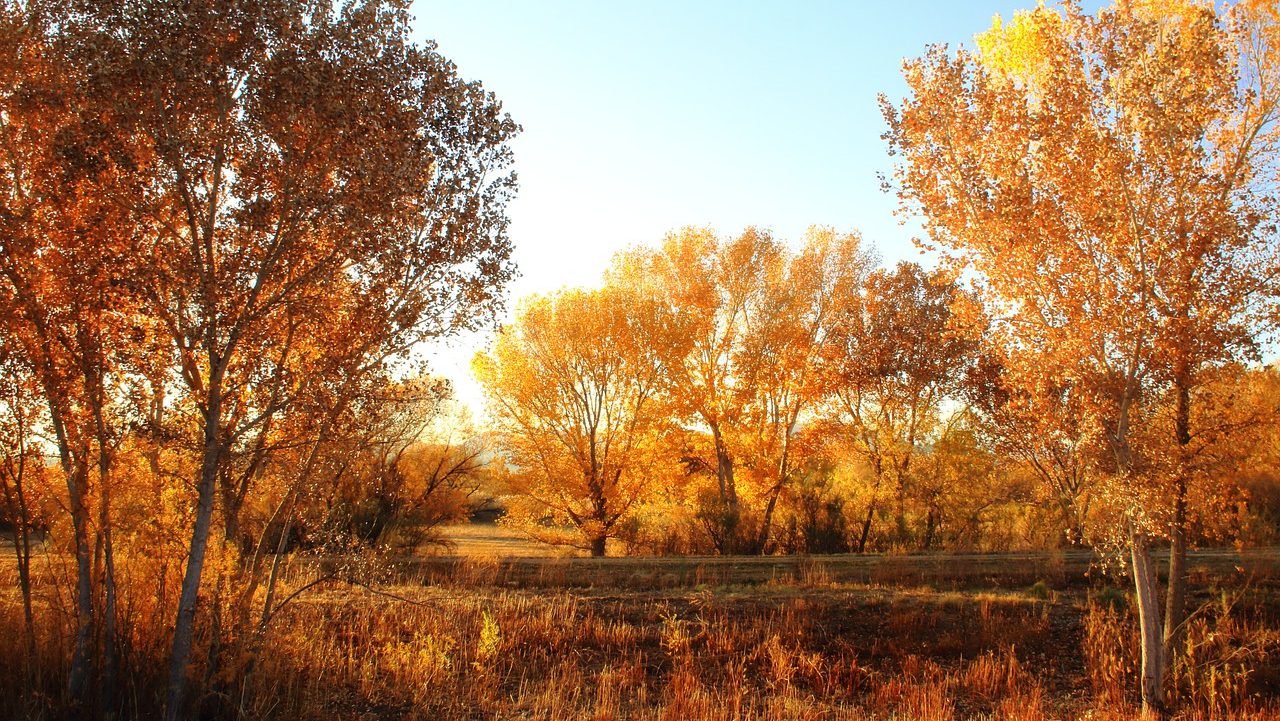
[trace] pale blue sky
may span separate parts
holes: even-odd
[[[910,240],[918,229],[895,218],[896,199],[881,191],[877,174],[890,172],[877,93],[896,101],[904,94],[901,60],[922,54],[929,42],[972,43],[973,35],[990,27],[993,15],[1033,6],[1035,1],[929,2],[591,2],[581,1],[417,0],[412,7],[417,38],[434,40],[466,79],[478,79],[498,96],[524,130],[514,144],[521,191],[511,207],[511,236],[522,277],[512,286],[511,306],[524,294],[597,283],[613,252],[634,244],[656,244],[667,231],[686,225],[709,225],[729,234],[751,224],[771,228],[779,238],[794,241],[812,223],[861,231],[887,264],[904,258],[921,259]],[[485,339],[465,338],[435,356],[436,371],[454,379],[461,400],[475,406],[481,397],[469,375],[469,360]]]

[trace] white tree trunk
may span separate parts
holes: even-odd
[[[1152,565],[1149,538],[1133,524],[1130,530],[1130,539],[1133,575],[1138,606],[1141,654],[1141,697],[1144,718],[1163,713],[1165,705],[1163,684],[1165,660],[1165,650],[1156,575]]]

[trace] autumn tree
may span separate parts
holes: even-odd
[[[1206,371],[1236,358],[1247,358],[1274,290],[1276,126],[1280,85],[1276,8],[1267,2],[1241,2],[1218,14],[1212,5],[1173,1],[1117,4],[1089,17],[1075,3],[1023,12],[978,38],[977,50],[936,48],[904,66],[910,94],[897,108],[885,101],[890,149],[902,159],[896,175],[904,205],[921,213],[932,243],[943,250],[948,265],[973,276],[996,326],[989,336],[1015,386],[1069,386],[1081,393],[1083,416],[1095,424],[1109,451],[1104,469],[1125,509],[1126,540],[1138,599],[1142,661],[1142,700],[1148,711],[1164,708],[1167,661],[1183,615],[1185,532],[1189,477],[1186,459],[1192,389]],[[1136,442],[1156,416],[1155,403],[1172,393],[1179,408],[1171,436],[1155,447]],[[1159,607],[1150,547],[1156,537],[1171,538],[1171,571],[1165,612]]]
[[[1246,499],[1242,507],[1241,517],[1237,517],[1242,542],[1272,546],[1280,536],[1280,369],[1273,365],[1247,372],[1237,383],[1228,386],[1227,394],[1233,399],[1231,416],[1246,427],[1246,432],[1231,434],[1230,452],[1220,454],[1219,465],[1230,469]]]
[[[993,449],[1013,462],[1025,465],[1039,482],[1041,499],[1056,508],[1060,529],[1055,535],[1070,546],[1083,545],[1089,536],[1089,517],[1096,495],[1096,469],[1092,466],[1098,450],[1098,435],[1084,416],[1080,394],[1069,385],[1009,386],[1005,381],[1000,363],[988,356],[980,359],[966,379],[964,397],[976,415],[978,432]]]
[[[486,435],[475,430],[468,411],[450,399],[450,385],[440,379],[418,379],[390,384],[378,393],[362,400],[353,418],[352,431],[330,445],[333,487],[318,495],[332,500],[318,505],[323,515],[319,530],[330,527],[344,537],[376,548],[390,544],[410,550],[424,543],[445,543],[438,530],[439,525],[464,518],[488,478],[493,455]]]
[[[838,234],[833,229],[813,227],[808,231],[798,254],[785,253],[778,275],[766,279],[761,306],[747,321],[747,334],[743,341],[740,384],[754,392],[745,414],[747,462],[761,479],[763,507],[755,540],[746,550],[757,553],[767,552],[772,522],[780,496],[802,471],[807,459],[796,440],[803,426],[814,419],[817,408],[830,391],[821,374],[820,362],[838,340],[838,328],[852,304],[856,304],[873,262],[857,234]]]
[[[49,327],[74,335],[78,357],[108,357],[154,327],[171,364],[153,383],[161,404],[197,419],[192,521],[171,656],[167,717],[181,717],[201,581],[215,509],[240,493],[265,429],[303,398],[341,400],[423,340],[478,326],[490,319],[511,274],[504,207],[514,189],[508,142],[517,128],[479,84],[463,82],[433,47],[410,43],[407,12],[397,3],[353,3],[338,8],[290,0],[205,1],[175,6],[119,2],[30,3],[12,12],[42,21],[32,28],[51,59],[48,72],[12,71],[12,98],[44,102],[44,123],[11,126],[11,158],[52,157],[43,204],[11,207],[7,216],[22,233],[6,236],[4,257],[9,268],[29,269],[20,259],[29,250],[8,238],[50,238],[49,228],[66,229],[56,240],[62,253],[84,247],[85,259],[51,269],[79,274],[92,326],[48,318],[49,308],[78,306],[42,303]],[[75,377],[99,396],[106,373],[91,366]],[[71,398],[68,381],[46,373],[58,403]],[[40,91],[38,79],[69,78],[60,95]],[[142,321],[130,323],[98,320],[126,308]],[[61,127],[48,123],[62,107],[75,109]],[[11,280],[14,297],[37,295]],[[90,412],[85,431],[104,436]],[[41,317],[28,311],[22,322],[31,329]],[[326,436],[323,414],[311,435]],[[23,105],[8,102],[5,117]],[[107,300],[115,292],[131,304]],[[25,184],[36,175],[14,173]],[[72,483],[74,502],[83,486]],[[64,202],[78,192],[84,202]]]
[[[31,562],[33,537],[45,522],[41,512],[41,498],[44,494],[45,460],[35,429],[41,418],[39,393],[31,385],[32,374],[13,346],[0,346],[0,505],[0,523],[9,526],[21,596],[26,656],[24,660],[25,672],[22,682],[24,702],[30,703],[38,673],[37,639],[32,600]]]
[[[141,299],[132,287],[133,268],[121,259],[131,256],[138,213],[113,201],[113,195],[139,193],[127,142],[103,132],[103,118],[79,103],[77,94],[84,79],[83,68],[69,61],[51,35],[55,21],[34,5],[5,4],[0,19],[4,26],[0,77],[3,120],[0,127],[0,323],[0,332],[15,378],[11,391],[36,391],[44,408],[38,421],[49,426],[64,483],[76,562],[75,641],[66,689],[69,703],[87,713],[94,703],[114,713],[119,660],[115,545],[112,534],[112,461],[125,418],[117,400],[134,350],[128,341],[144,331],[131,316]],[[37,420],[28,416],[22,425],[30,432]],[[96,698],[88,686],[95,677],[98,682]],[[33,437],[16,441],[33,445]]]
[[[763,230],[749,228],[735,237],[722,238],[709,229],[688,227],[667,236],[659,249],[639,249],[621,256],[610,271],[610,283],[655,299],[657,310],[655,324],[664,402],[680,422],[698,425],[710,435],[710,462],[704,463],[697,451],[689,453],[689,460],[716,479],[712,497],[699,511],[719,553],[748,551],[758,539],[744,516],[748,508],[737,474],[741,443],[748,424],[749,408],[756,399],[755,389],[746,383],[760,357],[748,350],[748,340],[767,299],[767,287],[784,273],[782,246]]]
[[[971,408],[960,408],[948,414],[930,437],[928,452],[922,454],[913,473],[913,499],[924,516],[924,527],[920,534],[919,546],[925,550],[939,547],[1005,549],[1013,540],[1007,518],[1009,510],[1026,505],[1029,501],[1027,484],[1012,473],[999,454],[987,444],[976,416]]]
[[[822,359],[824,379],[829,390],[828,409],[838,431],[847,435],[852,449],[869,469],[873,484],[855,544],[857,552],[865,551],[873,522],[885,502],[891,502],[899,540],[905,542],[910,535],[906,511],[908,497],[913,493],[913,466],[923,444],[941,424],[944,401],[958,394],[972,343],[951,328],[951,308],[960,291],[940,273],[929,273],[914,263],[902,263],[892,270],[877,270],[870,275],[855,302],[847,304],[836,324],[832,340]]]
[[[592,291],[571,290],[527,300],[514,325],[498,337],[492,352],[475,358],[475,372],[486,390],[493,422],[498,426],[511,466],[515,492],[536,504],[525,530],[552,541],[554,534],[538,534],[538,521],[543,514],[572,527],[576,535],[566,541],[603,557],[608,539],[617,535],[618,525],[649,490],[655,469],[649,456],[662,421],[655,397],[659,389],[660,371],[650,319],[655,307],[640,296],[614,288]]]

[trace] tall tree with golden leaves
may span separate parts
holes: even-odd
[[[873,261],[857,233],[840,234],[829,228],[809,228],[799,254],[785,254],[779,275],[766,279],[763,302],[750,322],[741,352],[747,360],[740,364],[743,386],[755,391],[746,413],[749,460],[762,478],[762,508],[755,542],[743,550],[766,553],[777,501],[803,467],[805,459],[796,446],[797,433],[831,391],[821,372],[821,361],[841,339],[838,329],[853,305],[857,305]]]
[[[655,345],[662,367],[662,395],[671,413],[682,421],[700,426],[711,436],[714,457],[711,463],[716,483],[713,507],[700,509],[718,552],[736,553],[753,550],[758,537],[744,521],[745,503],[736,472],[742,450],[739,446],[749,424],[750,407],[756,400],[756,389],[747,382],[763,358],[749,349],[753,327],[759,327],[768,298],[768,287],[784,273],[784,248],[766,232],[751,227],[735,237],[723,238],[706,228],[686,228],[669,235],[658,250],[641,250],[619,257],[608,282],[657,300],[655,337],[662,339]]]
[[[589,551],[593,556],[605,556],[608,539],[616,536],[618,525],[650,489],[656,464],[650,455],[663,420],[657,401],[661,370],[651,335],[653,303],[634,293],[610,287],[593,291],[571,290],[527,300],[514,325],[499,337],[490,355],[477,355],[474,368],[488,395],[491,412],[511,462],[513,491],[536,504],[526,521],[526,531],[545,540],[560,541],[552,528],[539,533],[541,517],[549,514],[555,522],[569,524],[577,533],[566,542]]]
[[[106,265],[138,301],[137,312],[162,332],[173,363],[170,402],[192,410],[200,428],[192,500],[195,510],[175,624],[166,717],[182,718],[201,582],[219,487],[231,459],[252,446],[253,432],[302,394],[254,392],[293,358],[288,339],[314,339],[300,368],[318,373],[309,395],[360,384],[422,340],[487,323],[501,302],[500,290],[512,273],[505,206],[514,191],[509,140],[518,129],[490,93],[457,78],[453,65],[433,49],[411,43],[408,14],[400,2],[314,3],[297,0],[208,0],[179,4],[113,1],[27,2],[59,63],[75,77],[67,103],[85,119],[83,133],[59,136],[73,152],[91,141],[92,160],[110,162],[128,182],[96,188],[99,203],[129,221],[111,228],[122,248]],[[324,301],[341,297],[343,308]]]
[[[899,540],[905,542],[909,535],[905,513],[906,499],[912,491],[913,464],[921,447],[938,426],[943,403],[959,391],[972,343],[951,330],[951,307],[959,292],[955,285],[940,274],[927,272],[915,263],[902,263],[892,270],[876,270],[858,290],[857,298],[843,306],[829,344],[822,357],[822,371],[827,387],[829,412],[871,474],[872,488],[855,547],[858,552],[864,552],[874,519],[883,509],[881,503],[891,492]]]
[[[1205,369],[1247,355],[1275,291],[1277,119],[1280,108],[1280,39],[1275,4],[1247,0],[1218,13],[1212,4],[1172,0],[1165,2],[1122,2],[1089,17],[1074,3],[1028,11],[978,37],[976,50],[935,47],[904,67],[910,95],[897,107],[884,103],[890,147],[901,159],[896,176],[904,206],[922,213],[930,239],[954,268],[972,273],[996,325],[988,337],[1014,380],[1080,389],[1085,415],[1096,424],[1110,451],[1106,470],[1126,508],[1128,549],[1138,599],[1144,708],[1154,711],[1165,707],[1166,642],[1177,634],[1185,583],[1180,557],[1184,554],[1187,473],[1159,474],[1153,455],[1184,456],[1193,413],[1182,411],[1173,437],[1157,447],[1138,447],[1136,433],[1154,418],[1153,403],[1170,387],[1188,404],[1192,387]],[[1150,548],[1157,535],[1173,539],[1167,614],[1171,624],[1163,630]]]
[[[4,40],[0,44],[0,285],[0,339],[21,362],[9,368],[30,375],[14,381],[21,387],[37,388],[45,411],[27,424],[49,427],[64,480],[76,559],[75,640],[66,689],[70,705],[88,714],[96,703],[106,714],[114,713],[119,655],[112,513],[112,467],[123,424],[117,401],[124,371],[139,349],[131,341],[146,323],[133,317],[141,299],[136,289],[136,227],[141,215],[114,198],[143,191],[135,176],[132,144],[106,129],[113,117],[81,102],[77,92],[85,81],[85,69],[70,61],[51,35],[54,20],[34,6],[5,5],[0,12]],[[90,679],[97,679],[97,694],[90,693]],[[95,556],[102,559],[103,569],[95,569]]]

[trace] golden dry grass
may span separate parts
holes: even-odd
[[[510,588],[498,561],[481,559],[454,566],[457,574],[432,587],[404,581],[368,588],[334,584],[302,596],[279,616],[252,676],[232,664],[199,703],[208,718],[279,719],[497,719],[682,721],[804,719],[975,721],[1110,720],[1135,719],[1132,620],[1124,603],[1099,602],[1088,585],[1063,585],[1045,599],[1037,588],[939,590],[843,582],[821,561],[810,559],[793,575],[757,583],[715,583],[715,572],[703,571],[703,584],[641,590],[629,576],[611,586],[579,588],[574,565],[557,563],[526,587]],[[1176,681],[1183,700],[1177,718],[1197,721],[1280,718],[1280,590],[1256,581],[1230,605],[1202,593],[1209,605],[1190,635],[1201,669]],[[158,706],[164,639],[136,639],[132,645],[130,715],[146,719]],[[68,640],[58,626],[54,588],[40,588],[42,685],[50,695],[59,689]],[[0,614],[0,672],[17,679],[20,629],[15,595],[8,594]],[[17,708],[16,688],[0,689],[0,709]]]

